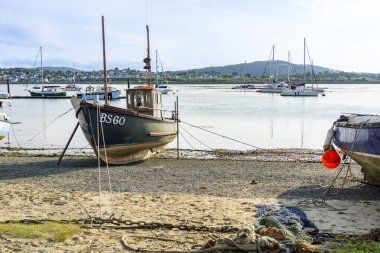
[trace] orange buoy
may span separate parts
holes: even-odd
[[[334,169],[338,167],[340,165],[341,161],[340,155],[338,153],[335,149],[331,149],[324,151],[324,152],[322,156],[322,164],[328,169]]]

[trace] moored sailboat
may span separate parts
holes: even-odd
[[[33,90],[28,90],[31,96],[34,97],[62,97],[66,96],[66,92],[64,88],[63,88],[58,85],[44,85],[43,67],[42,60],[42,47],[39,48],[40,62],[40,73],[41,85],[41,89],[37,89],[33,86]]]
[[[161,94],[151,83],[151,65],[149,41],[149,28],[147,24],[147,58],[144,59],[147,76],[147,85],[138,86],[127,90],[127,108],[122,108],[108,105],[108,96],[105,96],[105,103],[103,104],[88,102],[72,96],[71,101],[75,109],[77,118],[85,137],[94,150],[96,154],[102,161],[112,164],[122,164],[145,159],[150,157],[156,153],[175,138],[177,133],[177,129],[176,114],[172,113],[171,117],[166,118],[162,106],[162,99]],[[102,16],[103,53],[104,75],[104,90],[108,90],[107,85],[104,30],[104,19]]]
[[[303,75],[303,83],[292,84],[288,84],[288,88],[283,91],[280,95],[283,96],[291,96],[300,97],[298,96],[307,97],[318,97],[321,92],[321,90],[317,88],[318,89],[314,89],[314,85],[313,83],[311,88],[307,88],[306,85],[306,41],[304,38],[304,54]],[[311,64],[313,76],[314,78],[313,65],[313,64]]]
[[[272,58],[271,60],[272,62],[270,70],[269,78],[269,82],[262,85],[264,86],[260,88],[256,91],[258,92],[265,93],[279,93],[283,92],[286,88],[287,86],[285,82],[279,82],[278,79],[278,67],[277,69],[277,73],[276,78],[274,78],[275,74],[274,75],[275,69],[275,59],[274,61],[275,55],[275,45],[273,45],[271,53],[272,54]],[[264,69],[264,73],[263,76],[264,78],[265,71]],[[266,67],[268,65],[268,61],[267,63]]]

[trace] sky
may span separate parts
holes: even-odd
[[[156,49],[165,70],[184,70],[212,66],[217,66],[267,60],[273,44],[276,46],[275,59],[286,61],[290,50],[294,63],[303,64],[303,41],[305,37],[314,65],[345,71],[380,73],[380,1],[374,0],[232,0],[37,0],[0,0],[0,68],[19,67],[32,68],[39,48],[43,48],[43,66],[65,66],[85,70],[98,70],[102,68],[101,15],[105,16],[107,68],[129,68],[142,70],[144,65],[142,61],[146,53],[146,23],[150,28],[151,51],[153,62]]]

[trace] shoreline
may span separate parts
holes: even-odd
[[[3,152],[0,156],[0,221],[29,219],[36,220],[59,220],[82,219],[92,216],[100,216],[99,203],[104,217],[114,214],[119,218],[135,221],[158,222],[181,225],[201,225],[210,227],[221,226],[248,227],[255,221],[256,204],[269,204],[296,205],[305,211],[311,220],[317,224],[321,232],[343,234],[367,234],[371,228],[380,228],[380,188],[339,177],[336,187],[327,195],[326,206],[315,205],[330,184],[337,172],[324,169],[317,160],[318,150],[304,150],[304,156],[292,149],[271,152],[272,157],[267,157],[269,152],[235,151],[224,152],[223,159],[217,151],[213,159],[207,159],[209,154],[198,151],[185,158],[178,160],[170,157],[174,151],[167,152],[166,156],[128,165],[110,166],[109,171],[112,187],[112,194],[109,190],[108,172],[103,163],[99,171],[96,156],[69,156],[64,158],[60,166],[56,166],[57,156],[10,156]],[[87,229],[61,243],[52,243],[45,240],[12,238],[5,235],[0,236],[0,247],[23,252],[37,251],[54,252],[80,251],[91,252],[125,251],[120,244],[120,238],[126,236],[131,244],[142,248],[159,249],[184,249],[196,244],[204,244],[208,239],[208,233],[202,232],[174,230],[109,230]],[[183,243],[144,240],[140,237],[156,237],[173,238]],[[360,168],[352,163],[352,171],[356,177],[360,177]],[[290,152],[298,161],[287,159]],[[285,154],[286,158],[278,156],[281,152]],[[99,184],[103,193],[99,196]],[[340,188],[344,181],[346,186]],[[266,161],[258,160],[266,157]],[[101,180],[97,179],[100,172]]]

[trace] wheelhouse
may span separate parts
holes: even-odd
[[[138,112],[139,113],[145,114],[156,117],[163,117],[162,110],[162,97],[161,93],[154,88],[154,86],[148,85],[138,86],[126,90],[127,95],[126,98],[127,108]]]

